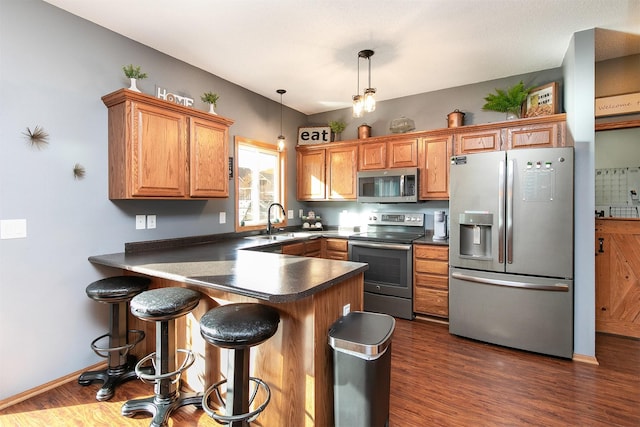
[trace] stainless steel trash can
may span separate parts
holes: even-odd
[[[391,340],[395,325],[395,319],[391,316],[384,314],[364,312],[352,312],[337,320],[329,329],[329,345],[333,348],[334,406],[334,419],[336,427],[388,427],[389,413],[390,375],[391,357]]]

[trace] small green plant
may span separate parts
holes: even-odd
[[[147,74],[142,72],[140,66],[135,66],[134,68],[133,64],[130,64],[126,66],[123,66],[123,70],[126,77],[128,78],[132,78],[140,80],[146,78],[147,78]]]
[[[345,123],[341,121],[330,121],[328,124],[331,129],[331,131],[335,133],[335,134],[339,134],[343,132],[346,127]]]
[[[211,92],[206,92],[201,96],[201,100],[205,103],[209,104],[213,104],[214,107],[217,107],[217,102],[219,99],[219,95],[215,93]]]
[[[525,88],[524,84],[521,80],[518,84],[506,90],[496,89],[496,93],[490,94],[484,98],[486,102],[482,109],[486,110],[499,112],[512,113],[519,117],[521,112],[522,103],[526,100],[531,88]]]

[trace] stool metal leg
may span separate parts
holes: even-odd
[[[142,359],[136,367],[139,373],[143,369],[139,365],[152,358],[155,369],[155,375],[137,374],[145,382],[153,382],[155,395],[147,398],[131,400],[124,403],[121,410],[123,416],[132,417],[141,412],[150,413],[154,417],[149,427],[166,427],[171,413],[179,407],[192,404],[199,408],[202,408],[202,393],[181,393],[178,389],[181,372],[188,368],[194,362],[185,360],[181,367],[177,367],[176,356],[177,351],[189,353],[189,350],[175,350],[176,335],[175,320],[156,321],[156,352]]]
[[[116,303],[111,303],[110,312],[109,333],[102,336],[92,342],[92,347],[98,355],[106,357],[98,351],[107,351],[108,369],[97,371],[89,371],[81,374],[78,380],[79,384],[85,386],[100,380],[103,384],[96,394],[97,401],[104,401],[110,399],[114,394],[116,386],[126,381],[133,379],[137,377],[134,369],[136,360],[128,354],[130,349],[144,337],[143,331],[134,331],[139,334],[137,341],[131,345],[128,342],[128,328],[127,323],[128,301],[123,301]],[[98,348],[95,343],[105,336],[109,336],[109,347],[105,349]]]
[[[249,358],[250,352],[248,348],[246,349],[237,349],[233,351],[228,360],[228,366],[227,370],[228,376],[227,386],[226,407],[225,409],[227,414],[245,414],[249,412]],[[245,422],[233,422],[228,425],[231,427],[241,427],[249,425]]]

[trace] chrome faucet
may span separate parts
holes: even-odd
[[[270,236],[272,233],[271,212],[271,208],[274,206],[278,206],[282,212],[284,217],[286,218],[286,213],[284,208],[281,204],[277,203],[271,203],[268,208],[267,228],[267,232]]]

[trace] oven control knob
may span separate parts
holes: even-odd
[[[378,285],[376,285],[376,289],[379,290],[381,290],[381,287]]]

